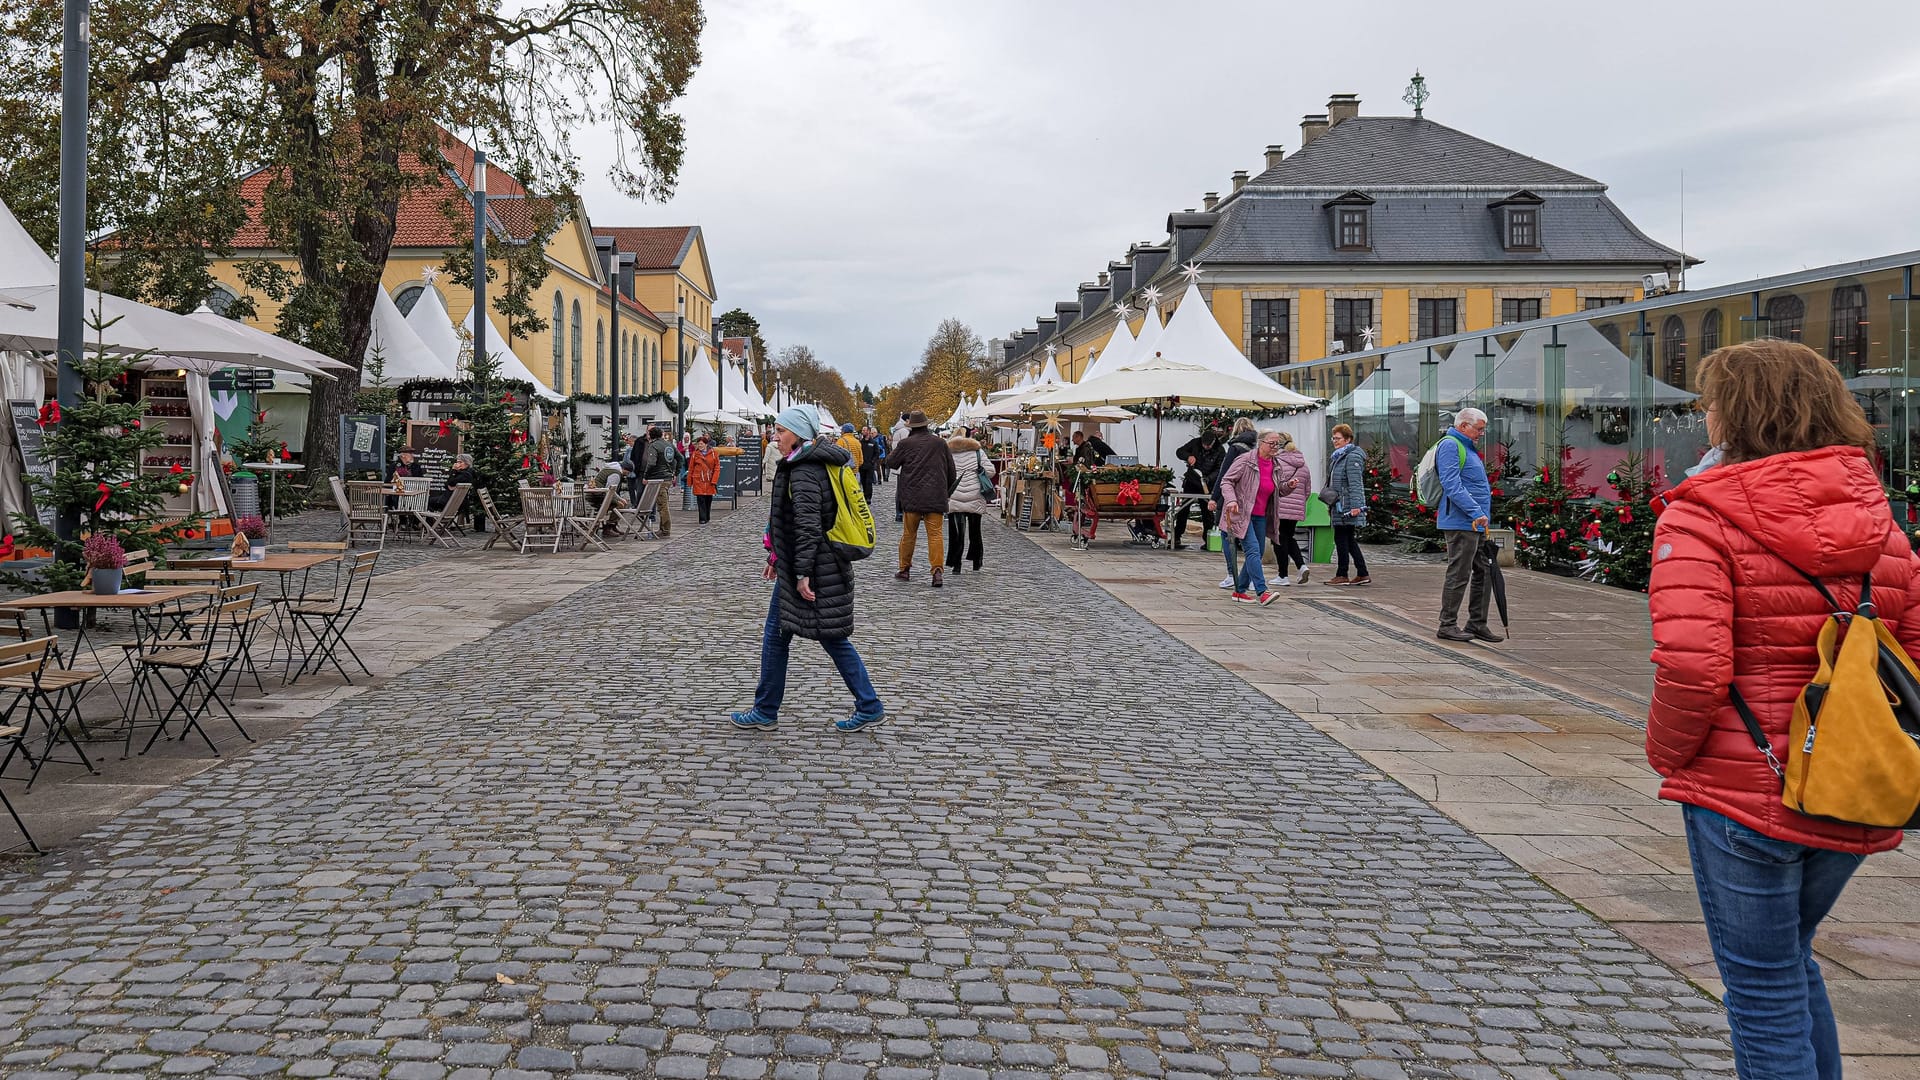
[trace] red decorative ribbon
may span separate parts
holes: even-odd
[[[11,558],[15,553],[15,546],[13,534],[7,534],[0,541],[0,558]]]
[[[280,450],[279,455],[282,462],[290,461],[291,457],[290,452],[285,443],[283,443]]]
[[[528,435],[523,431],[515,431],[511,440],[513,444],[525,444],[528,440]]]
[[[438,425],[438,436],[445,437],[449,435],[451,431],[451,421],[442,418]]]
[[[43,428],[50,424],[58,424],[61,420],[61,413],[58,400],[48,403],[40,408],[38,415],[38,425]]]
[[[184,471],[183,467],[177,463],[175,463],[170,466],[170,473],[177,475]]]
[[[1119,483],[1116,501],[1120,505],[1131,505],[1140,503],[1142,499],[1138,480],[1129,480]]]
[[[99,497],[96,502],[94,508],[96,512],[100,510],[107,501],[111,493],[112,489],[111,485],[101,481],[97,486]]]
[[[513,404],[516,400],[514,396],[511,392],[506,392],[501,399],[501,403],[508,404]]]

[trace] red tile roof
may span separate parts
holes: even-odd
[[[640,227],[618,227],[594,226],[594,235],[613,237],[621,254],[634,254],[635,270],[656,270],[676,268],[680,265],[690,235],[698,226]]]
[[[729,359],[740,359],[745,355],[748,339],[743,337],[727,337],[722,339],[722,347]]]
[[[425,177],[425,182],[404,192],[396,212],[395,247],[449,247],[469,242],[472,236],[471,184],[474,149],[456,137],[443,131],[440,161],[429,163],[412,154],[402,155],[400,168],[409,175]],[[532,235],[533,202],[522,183],[502,169],[489,166],[487,183],[492,231],[523,241]],[[266,189],[282,170],[260,170],[242,179],[240,194],[248,209],[248,219],[234,236],[234,248],[258,250],[272,246],[260,215]]]

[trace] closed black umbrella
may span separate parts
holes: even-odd
[[[1496,604],[1503,628],[1510,631],[1506,585],[1499,561],[1500,545],[1491,539],[1486,539],[1479,545],[1478,558],[1485,564],[1493,598]]]

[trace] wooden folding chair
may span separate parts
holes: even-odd
[[[352,531],[353,507],[343,479],[337,476],[333,476],[328,478],[330,489],[337,509],[341,516],[342,536],[350,536]]]
[[[147,752],[169,728],[176,713],[183,717],[182,740],[191,732],[198,732],[216,757],[220,753],[199,720],[211,706],[217,706],[245,740],[253,741],[219,694],[219,687],[235,658],[235,652],[214,648],[229,623],[251,611],[256,584],[223,588],[221,601],[207,610],[205,618],[189,628],[189,638],[155,643],[134,655],[135,679],[133,695],[136,701],[146,694],[156,703],[157,723],[141,753]],[[125,753],[130,755],[135,724],[128,719]],[[159,691],[163,689],[172,697],[163,712],[158,709]],[[177,687],[168,676],[180,677]]]
[[[500,511],[489,490],[483,487],[476,492],[489,523],[490,534],[482,550],[488,550],[504,539],[511,546],[520,546],[523,523],[522,518],[506,516]]]
[[[438,543],[450,548],[459,549],[461,545],[452,532],[451,526],[457,523],[459,514],[471,487],[470,483],[455,484],[450,490],[448,500],[439,511],[422,511],[414,513],[414,517],[420,524],[429,546]]]
[[[645,481],[637,502],[633,507],[618,511],[619,527],[623,532],[647,538],[657,539],[659,535],[657,529],[658,503],[663,494],[666,481],[662,479]]]
[[[530,545],[544,541],[552,552],[557,552],[566,531],[565,521],[557,514],[554,491],[550,488],[522,488],[520,492],[522,511],[520,541],[520,552],[525,555]]]
[[[376,481],[355,481],[347,484],[349,498],[348,543],[354,546],[370,540],[378,550],[383,550],[389,520],[382,483]]]
[[[64,762],[83,766],[91,774],[98,773],[68,725],[72,723],[87,732],[77,706],[88,685],[102,677],[98,671],[64,669],[54,662],[58,654],[57,640],[52,636],[33,638],[17,611],[10,620],[0,616],[0,640],[15,645],[38,645],[40,649],[24,649],[13,663],[0,658],[0,690],[15,695],[0,714],[0,737],[10,738],[13,744],[0,764],[2,774],[17,752],[32,766],[28,789],[63,741],[76,753],[76,760]],[[34,718],[41,719],[45,728],[45,742],[38,757],[26,745],[27,732]],[[14,714],[23,703],[27,708],[27,723],[14,725]],[[26,660],[37,657],[38,665],[28,669]]]
[[[311,667],[317,673],[324,663],[331,662],[350,685],[352,680],[336,655],[342,647],[369,678],[371,674],[345,636],[365,603],[379,552],[362,552],[349,555],[341,586],[335,596],[324,602],[289,604],[282,608],[295,629],[295,642],[301,628],[312,634],[312,644],[307,650],[297,671],[289,661],[288,683]]]
[[[571,515],[566,522],[568,529],[580,537],[583,543],[592,543],[604,552],[611,550],[601,535],[612,515],[614,505],[618,498],[618,489],[610,485],[605,491],[596,513],[590,516]]]

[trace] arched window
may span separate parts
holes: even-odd
[[[216,283],[211,288],[203,303],[210,310],[223,317],[229,317],[228,312],[238,297],[236,293],[224,286]]]
[[[553,311],[550,326],[552,345],[553,376],[552,387],[556,392],[565,394],[564,369],[564,309],[561,293],[556,290],[553,300]]]
[[[394,303],[402,315],[410,314],[416,304],[425,291],[426,285],[419,283],[412,283],[402,287],[394,296]]]
[[[1702,318],[1699,339],[1700,356],[1704,357],[1720,348],[1722,319],[1720,312],[1716,309],[1707,311]]]
[[[1858,284],[1838,286],[1832,292],[1831,305],[1829,360],[1840,366],[1844,375],[1854,376],[1868,360],[1868,316],[1864,288]]]
[[[582,310],[577,298],[571,305],[571,328],[570,355],[573,393],[581,393],[584,389],[584,348]]]
[[[595,351],[595,384],[594,389],[596,393],[604,393],[606,389],[607,359],[604,321],[596,320]]]
[[[1767,323],[1767,336],[1795,342],[1802,340],[1805,316],[1805,304],[1801,298],[1792,294],[1782,294],[1769,299],[1765,308]]]
[[[1684,389],[1687,384],[1687,343],[1685,325],[1679,315],[1672,315],[1663,322],[1661,333],[1661,354],[1665,382],[1672,386]]]

